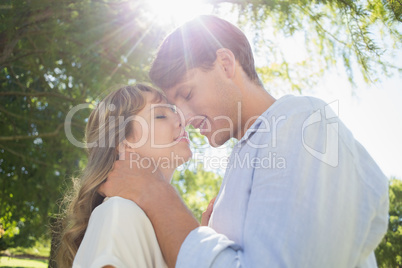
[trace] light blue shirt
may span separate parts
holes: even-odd
[[[192,231],[185,240],[179,252],[176,267],[309,267],[376,267],[376,260],[373,252],[386,232],[388,220],[388,180],[367,152],[340,120],[337,116],[337,107],[331,107],[319,99],[308,97],[297,97],[288,95],[279,99],[255,121],[235,147],[229,159],[226,172],[208,227],[200,227]]]

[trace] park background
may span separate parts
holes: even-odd
[[[390,180],[390,223],[388,232],[376,252],[379,267],[402,267],[402,141],[402,22],[401,1],[383,0],[361,1],[339,0],[276,0],[224,1],[220,0],[188,1],[129,0],[125,1],[91,0],[76,1],[6,0],[0,3],[0,249],[0,267],[57,267],[51,259],[56,239],[50,230],[57,230],[57,221],[63,195],[71,186],[71,177],[78,175],[86,161],[85,149],[74,147],[66,137],[64,121],[68,112],[78,104],[86,103],[95,105],[104,92],[117,85],[149,81],[147,74],[158,46],[166,35],[178,25],[200,14],[215,14],[239,26],[246,34],[253,48],[259,75],[267,90],[277,98],[287,94],[317,96],[330,103],[335,101],[339,109],[339,116],[373,157]],[[198,219],[210,199],[216,195],[223,175],[226,160],[235,141],[230,141],[220,148],[211,149],[200,134],[191,133],[194,158],[175,173],[173,183]],[[86,109],[76,114],[71,125],[72,133],[77,140],[82,140],[86,121],[90,111]],[[216,166],[207,161],[209,155],[221,159]]]

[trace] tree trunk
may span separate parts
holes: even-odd
[[[59,267],[57,265],[56,258],[58,247],[60,243],[60,240],[63,229],[63,225],[61,220],[59,218],[55,217],[51,217],[50,219],[51,237],[51,247],[48,265],[49,268],[55,268]]]

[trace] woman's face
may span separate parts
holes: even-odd
[[[164,101],[157,103],[153,101],[155,95],[152,93],[145,92],[146,101],[146,105],[137,115],[133,117],[133,132],[130,137],[126,137],[125,146],[125,150],[136,153],[131,156],[132,163],[138,165],[138,167],[147,168],[153,165],[153,168],[166,169],[173,170],[190,159],[192,155],[189,145],[188,135],[184,128],[179,115],[175,110],[175,107]]]

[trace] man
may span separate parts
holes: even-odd
[[[315,98],[286,96],[276,100],[264,89],[255,70],[251,48],[244,34],[232,24],[213,16],[201,16],[177,29],[165,39],[158,52],[150,72],[151,80],[165,91],[169,101],[177,106],[184,115],[187,124],[191,124],[207,137],[212,147],[220,146],[233,136],[239,140],[230,157],[223,183],[214,205],[208,227],[200,226],[182,202],[173,188],[157,174],[151,174],[145,170],[139,170],[139,177],[129,178],[129,161],[118,161],[104,186],[101,190],[108,196],[117,195],[133,200],[145,211],[154,226],[161,249],[169,266],[184,267],[376,267],[374,251],[387,229],[388,215],[388,181],[371,157],[338,118],[330,106]]]

